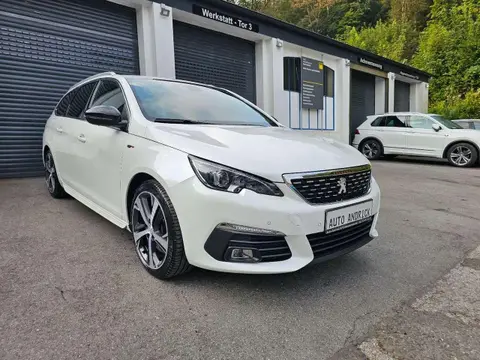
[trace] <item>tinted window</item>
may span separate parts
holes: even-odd
[[[476,130],[480,130],[480,121],[475,121],[474,123],[474,127]]]
[[[127,110],[125,103],[126,102],[122,91],[118,82],[113,80],[102,80],[99,85],[95,93],[91,103],[90,107],[103,105],[106,106],[112,106],[118,109],[122,116],[124,120],[128,119]]]
[[[324,82],[325,96],[330,97],[334,97],[334,70],[328,67],[324,66]]]
[[[76,93],[76,89],[75,89],[65,95],[58,104],[55,110],[55,114],[58,116],[65,116],[69,105],[73,97],[74,97]]]
[[[297,57],[284,57],[284,90],[298,92],[300,92],[300,77],[301,73],[300,68],[300,63],[301,59]]]
[[[131,78],[129,82],[141,109],[145,117],[150,120],[159,122],[172,120],[224,125],[245,125],[268,126],[278,126],[273,121],[248,104],[225,91],[216,88],[179,82],[148,79]]]
[[[406,127],[405,122],[405,117],[401,116],[388,116],[387,118],[386,116],[385,126],[390,127]]]
[[[375,119],[371,124],[371,126],[385,126],[385,117],[379,117]]]
[[[79,118],[82,116],[92,92],[95,88],[96,82],[90,82],[78,88],[67,110],[66,115],[67,116],[75,118]]]
[[[409,119],[409,127],[419,129],[432,129],[433,121],[425,117],[421,116],[410,116]]]

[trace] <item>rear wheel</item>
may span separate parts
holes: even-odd
[[[375,160],[379,159],[382,154],[382,147],[379,141],[378,141],[374,139],[370,139],[361,143],[360,148],[360,150],[365,157],[370,160]]]
[[[59,181],[58,176],[57,170],[54,162],[52,153],[48,149],[45,155],[45,179],[48,191],[52,197],[57,198],[63,198],[67,196],[66,192],[62,186]]]
[[[165,279],[182,274],[190,270],[191,266],[188,262],[184,250],[183,241],[179,222],[172,203],[169,198],[165,190],[154,180],[148,180],[141,185],[135,192],[130,211],[131,228],[137,254],[142,264],[147,271],[154,276],[160,279]]]
[[[478,157],[478,153],[476,148],[472,145],[467,143],[459,143],[454,145],[448,150],[447,154],[447,158],[450,163],[451,164],[458,167],[470,167],[474,165],[477,161]]]

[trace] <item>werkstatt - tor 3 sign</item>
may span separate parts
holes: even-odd
[[[222,13],[194,4],[193,7],[193,13],[209,19],[240,28],[246,30],[255,32],[259,32],[259,26],[257,24]]]

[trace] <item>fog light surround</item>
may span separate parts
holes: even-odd
[[[227,248],[225,255],[225,260],[233,262],[238,262],[253,263],[260,262],[262,258],[259,249],[252,248],[232,247],[232,246]]]

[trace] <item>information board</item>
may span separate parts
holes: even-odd
[[[323,62],[309,58],[302,57],[301,80],[301,84],[302,108],[311,109],[323,109],[324,83],[324,75]]]

